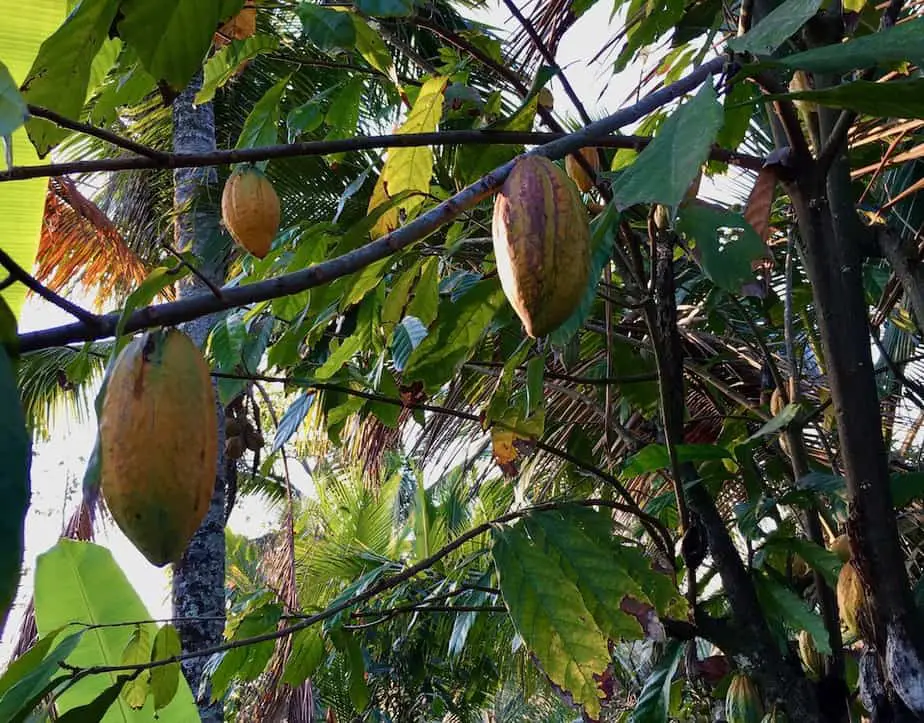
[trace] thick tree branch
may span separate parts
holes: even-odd
[[[91,328],[100,324],[102,318],[65,299],[42,284],[14,261],[7,253],[0,249],[0,263],[7,271],[10,282],[20,282],[37,295],[78,319],[83,324]]]
[[[29,115],[47,120],[62,128],[74,131],[103,140],[115,146],[148,158],[159,160],[165,159],[170,154],[149,147],[114,133],[109,130],[69,119],[49,109],[33,105],[27,105]]]
[[[174,325],[214,312],[281,297],[319,286],[352,273],[393,254],[428,236],[444,225],[490,196],[500,187],[513,167],[515,160],[504,164],[406,225],[346,254],[302,270],[263,281],[222,290],[222,299],[211,295],[202,295],[140,309],[126,320],[125,333],[156,326]],[[725,58],[717,58],[701,66],[684,78],[651,94],[638,103],[592,124],[574,134],[569,134],[528,152],[557,159],[582,147],[595,144],[597,139],[646,116],[654,110],[692,90],[723,68]],[[19,339],[21,351],[29,351],[80,341],[99,339],[114,334],[120,313],[101,316],[98,324],[78,323],[21,335]]]

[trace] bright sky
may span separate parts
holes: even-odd
[[[4,664],[17,637],[23,610],[30,594],[36,557],[53,545],[79,499],[82,475],[95,438],[95,420],[82,425],[60,413],[50,441],[36,446],[32,469],[33,496],[26,527],[26,570],[16,607],[10,617],[0,649],[0,665]],[[588,58],[612,36],[616,25],[609,22],[610,4],[601,2],[591,8],[566,35],[559,48],[558,59],[569,80],[593,118],[615,110],[625,103],[639,76],[639,68],[630,68],[619,78],[610,78],[608,62],[590,67]],[[98,531],[97,543],[108,546],[155,618],[170,617],[169,572],[152,567],[110,522]],[[260,500],[251,498],[238,501],[230,522],[231,530],[253,537],[268,530],[272,517]],[[35,330],[73,321],[66,314],[39,299],[28,300],[22,316],[21,331]],[[493,4],[479,18],[500,28],[516,27],[506,11]],[[556,79],[550,86],[555,98],[556,113],[576,116]],[[301,465],[290,465],[294,484],[302,490],[310,484]]]

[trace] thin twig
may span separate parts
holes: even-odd
[[[222,299],[223,295],[221,289],[204,274],[193,264],[188,261],[184,256],[175,249],[167,242],[162,240],[160,243],[165,250],[177,259],[181,266],[185,267],[207,287],[216,298]]]
[[[8,271],[10,280],[20,282],[37,295],[80,320],[80,323],[91,329],[98,327],[104,317],[96,315],[65,299],[42,284],[20,266],[4,251],[0,248],[0,264]]]
[[[515,160],[501,165],[475,182],[403,226],[352,251],[302,270],[254,283],[223,289],[223,300],[203,294],[168,303],[150,306],[135,312],[126,321],[124,333],[157,326],[172,325],[231,308],[282,297],[316,287],[360,270],[375,262],[386,258],[426,237],[487,198],[501,186],[514,166]],[[724,67],[724,58],[719,57],[700,66],[684,78],[653,93],[637,104],[623,109],[574,133],[533,149],[528,154],[557,159],[648,115],[654,110],[689,92]],[[99,324],[78,323],[21,335],[19,339],[21,351],[30,351],[80,341],[88,341],[113,335],[121,316],[118,312],[99,317]]]
[[[62,128],[98,138],[118,147],[148,158],[159,160],[165,159],[169,154],[166,152],[157,150],[114,133],[106,129],[72,120],[49,109],[33,105],[27,105],[29,115],[47,120]]]

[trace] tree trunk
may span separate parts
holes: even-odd
[[[224,627],[225,536],[224,413],[218,401],[215,412],[219,419],[218,472],[209,509],[201,526],[193,538],[181,562],[175,567],[173,579],[173,605],[184,653],[221,644]],[[199,263],[199,270],[214,283],[222,284],[225,274],[224,261],[227,242],[222,236],[219,223],[217,174],[214,168],[179,169],[174,172],[176,221],[175,242],[177,250],[192,250]],[[208,152],[216,149],[214,111],[211,103],[194,107],[193,99],[202,82],[199,73],[173,104],[174,152]],[[202,722],[219,723],[223,720],[223,706],[220,701],[212,703],[210,686],[202,683],[204,657],[183,661],[183,671],[196,697]],[[183,330],[202,348],[216,317],[212,315],[189,322]],[[194,277],[180,287],[180,297],[210,292],[204,283]]]

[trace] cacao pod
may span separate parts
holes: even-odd
[[[568,155],[565,159],[565,167],[568,175],[582,192],[588,192],[594,185],[595,179],[590,176],[573,155]],[[599,154],[596,148],[590,147],[585,147],[580,150],[580,155],[594,171],[596,173],[600,168]]]
[[[279,199],[272,185],[263,173],[255,168],[250,167],[235,170],[228,179],[223,190],[221,205],[223,222],[235,241],[250,253],[259,258],[265,257],[279,228],[280,218],[280,210]]]
[[[848,561],[842,567],[839,575],[837,587],[837,600],[840,614],[848,633],[855,637],[861,637],[860,621],[863,614],[866,603],[865,591],[858,571],[852,561]]]
[[[732,679],[726,695],[725,710],[727,723],[760,723],[764,715],[764,710],[760,695],[755,683],[750,677],[739,673]]]
[[[849,561],[852,557],[852,553],[850,547],[849,539],[847,535],[843,534],[834,539],[830,547],[831,551],[838,555],[839,558],[844,562]]]
[[[495,199],[492,234],[498,272],[504,293],[521,320],[528,335],[535,338],[546,336],[569,318],[581,302],[590,279],[590,232],[588,216],[574,185],[554,162],[536,155],[520,157]]]
[[[250,423],[247,423],[244,428],[243,433],[243,440],[244,446],[252,451],[259,451],[264,445],[264,441],[263,437],[258,430],[253,427]]]
[[[770,403],[770,410],[772,415],[775,416],[781,412],[786,405],[782,393],[779,388],[775,388],[771,396]]]
[[[240,12],[225,23],[220,27],[214,38],[215,47],[222,47],[226,45],[232,40],[242,40],[253,36],[256,31],[256,9],[254,0],[245,0],[243,7]]]
[[[151,563],[159,567],[179,560],[207,511],[215,484],[217,461],[218,425],[214,393],[207,364],[191,338],[176,329],[147,332],[129,342],[120,353],[111,370],[100,415],[101,491],[111,514],[127,537]]]
[[[805,630],[801,630],[798,636],[798,649],[800,659],[806,671],[811,679],[816,680],[820,679],[824,672],[824,658],[818,651],[814,643],[813,637]]]

